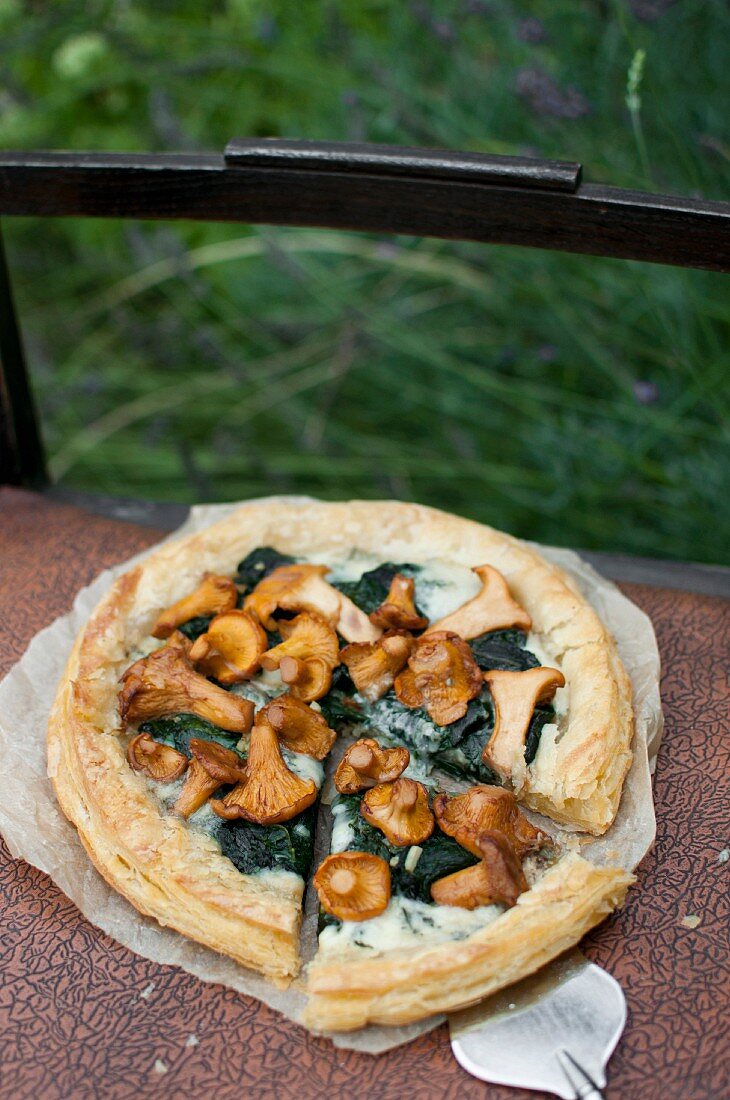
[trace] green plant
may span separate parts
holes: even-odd
[[[65,484],[104,492],[188,501],[233,499],[273,492],[308,492],[330,498],[396,496],[444,506],[541,541],[699,560],[726,559],[730,532],[727,507],[728,297],[723,276],[658,266],[431,240],[389,239],[335,232],[208,225],[18,220],[7,227],[18,297],[54,475]],[[0,140],[5,146],[116,149],[220,149],[234,133],[374,140],[580,158],[591,179],[722,198],[727,192],[729,154],[723,127],[729,80],[724,52],[729,20],[721,0],[602,2],[477,0],[307,5],[237,0],[203,10],[189,2],[78,5],[62,0],[52,6],[0,5],[6,71],[0,86]]]

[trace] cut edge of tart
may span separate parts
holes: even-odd
[[[372,1024],[402,1026],[438,1013],[468,1006],[532,973],[571,946],[621,904],[635,876],[619,869],[596,867],[574,853],[567,853],[531,888],[519,894],[514,905],[465,938],[383,955],[359,958],[351,952],[340,956],[320,952],[308,968],[307,980],[308,1002],[303,1015],[303,1024],[317,1031],[350,1031]]]

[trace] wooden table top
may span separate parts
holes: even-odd
[[[368,1100],[439,1097],[449,1100],[529,1100],[536,1093],[484,1085],[465,1073],[452,1058],[445,1025],[404,1047],[377,1057],[336,1049],[248,997],[138,957],[91,926],[46,875],[10,857],[0,841],[0,1099],[74,1100],[216,1096],[216,1100],[297,1096],[298,1100],[368,1094]],[[730,601],[629,583],[620,587],[652,617],[662,656],[666,728],[656,773],[657,844],[643,862],[625,908],[584,939],[583,951],[622,982],[629,1008],[628,1026],[610,1063],[607,1097],[619,1100],[717,1100],[730,1094],[730,1054],[727,1038],[729,959],[730,733],[727,719]],[[85,513],[20,490],[0,488],[0,677],[21,655],[33,635],[69,608],[77,590],[103,569],[154,543],[156,531]]]

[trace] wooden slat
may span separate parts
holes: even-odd
[[[469,180],[476,183],[538,188],[574,192],[580,180],[582,166],[578,163],[529,157],[504,156],[379,144],[250,138],[237,138],[228,143],[224,153],[226,164],[236,167],[272,167],[402,176],[454,180]]]
[[[520,245],[730,272],[730,204],[648,194],[582,183],[575,193],[478,184],[471,181],[418,178],[293,168],[230,167],[218,156],[5,153],[0,158],[0,214],[188,219],[326,227]]]
[[[0,484],[40,486],[47,482],[44,456],[35,405],[29,381],[17,322],[1,232],[0,233]]]

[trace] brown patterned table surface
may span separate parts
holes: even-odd
[[[4,1100],[78,1100],[215,1095],[218,1100],[239,1100],[240,1096],[309,1098],[367,1094],[369,1100],[412,1098],[526,1100],[535,1094],[481,1084],[461,1070],[451,1056],[447,1030],[443,1026],[407,1046],[376,1058],[334,1048],[245,996],[138,957],[91,926],[45,874],[12,859],[0,843],[1,908],[0,927],[0,1097]],[[658,844],[644,861],[625,908],[583,941],[586,954],[617,977],[627,996],[630,1020],[610,1065],[608,1097],[626,1100],[719,1100],[730,1095],[730,1057],[727,1034],[729,897],[728,892],[730,821],[727,701],[729,603],[720,599],[636,585],[621,586],[653,619],[664,663],[663,694],[667,726],[656,775]],[[153,531],[98,517],[16,490],[0,489],[0,677],[21,656],[32,635],[70,607],[75,592],[103,569],[150,545],[159,536]]]

